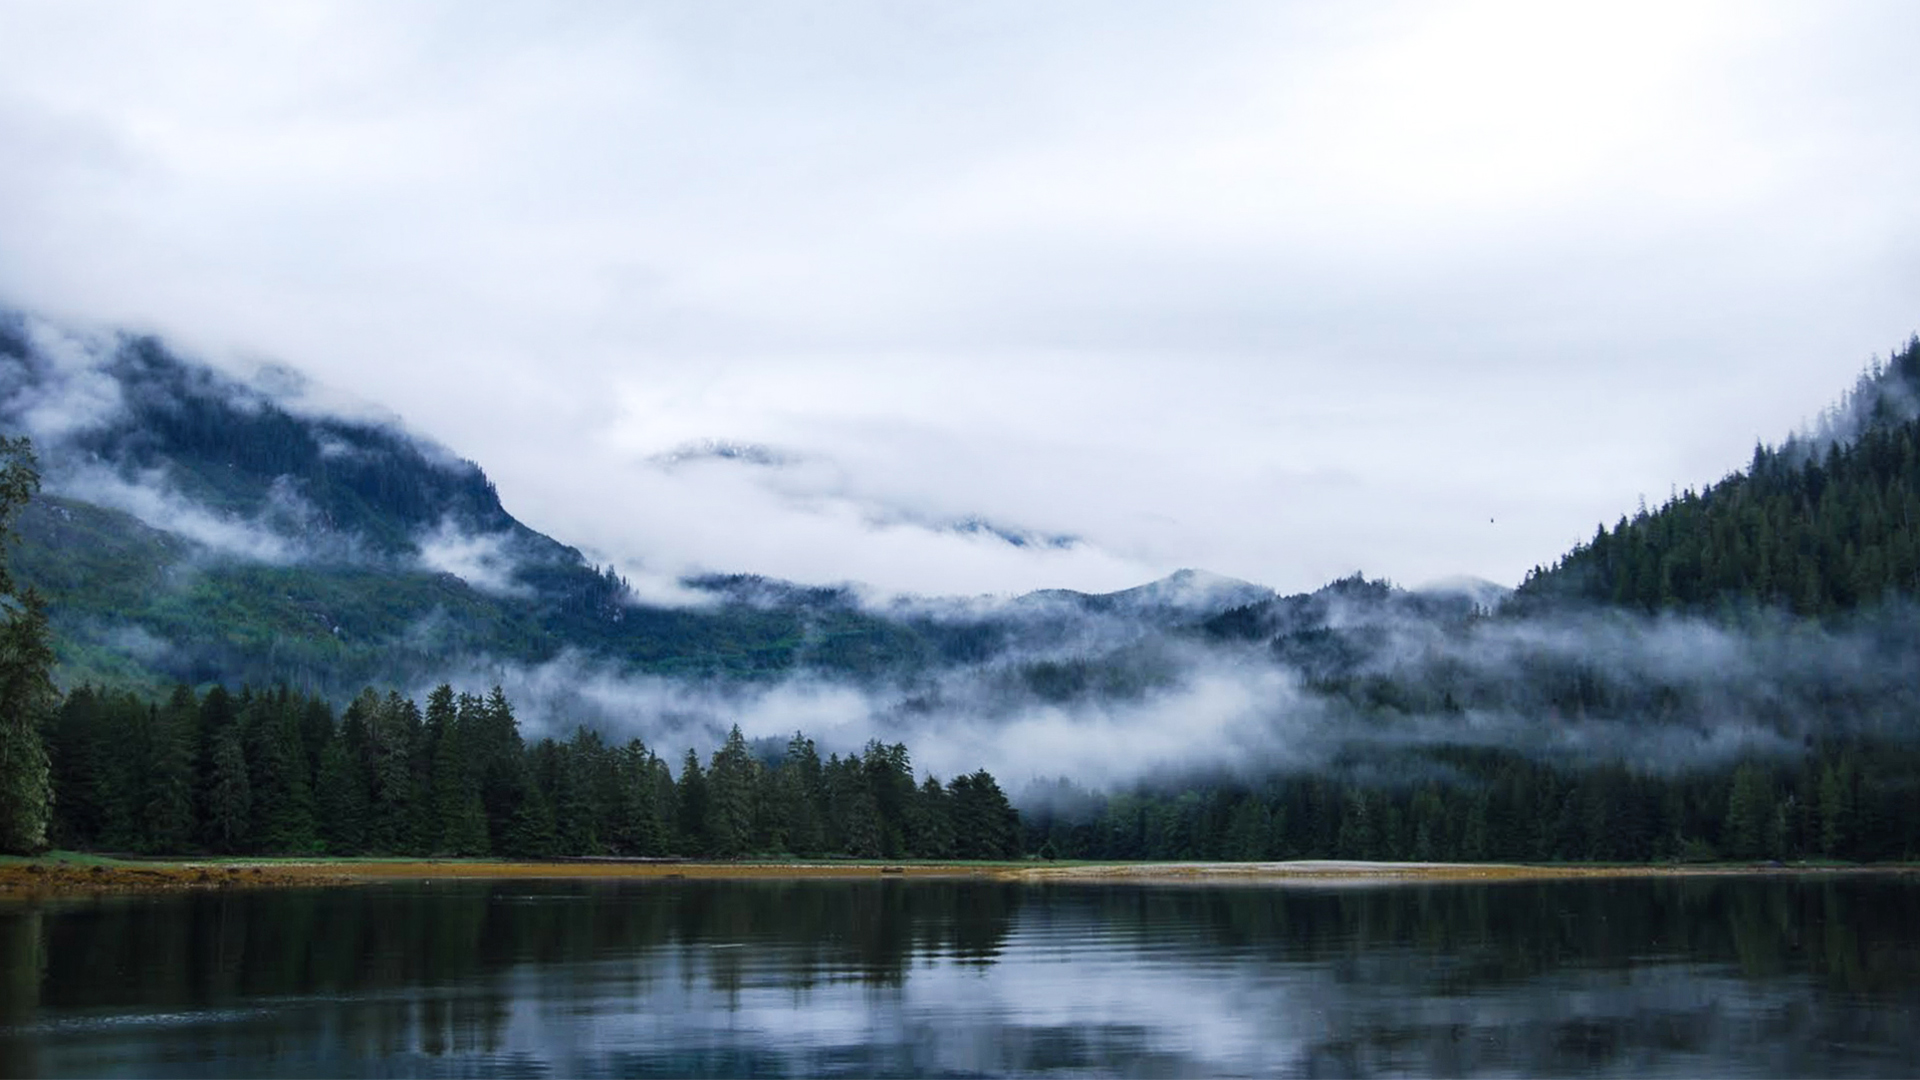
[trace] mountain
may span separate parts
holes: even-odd
[[[1915,337],[1886,364],[1873,367],[1812,431],[1791,437],[1778,447],[1757,447],[1748,467],[1697,493],[1690,488],[1655,511],[1624,517],[1547,568],[1536,569],[1521,586],[1516,599],[1527,611],[1579,601],[1615,605],[1645,611],[1737,611],[1780,607],[1805,616],[1830,616],[1920,592],[1920,337]]]
[[[640,670],[745,677],[807,664],[847,674],[872,673],[919,647],[839,595],[788,589],[775,602],[722,602],[707,610],[638,605],[617,575],[589,564],[577,550],[527,527],[505,511],[483,470],[395,424],[318,414],[181,357],[153,337],[76,338],[18,315],[0,316],[0,426],[34,437],[48,493],[23,515],[15,563],[23,579],[51,595],[66,681],[141,673],[146,681],[291,682],[339,693],[373,682],[428,678],[455,656],[535,664],[577,648]]]
[[[1513,591],[1468,578],[1409,591],[1357,574],[1297,596],[1193,569],[1116,593],[1045,590],[1011,598],[873,598],[856,587],[815,587],[739,572],[682,581],[704,604],[675,608],[641,602],[612,569],[511,517],[480,467],[378,415],[324,408],[286,371],[249,383],[213,372],[149,336],[78,337],[21,316],[0,315],[0,429],[34,438],[47,486],[19,518],[14,574],[49,597],[64,687],[94,683],[148,694],[69,693],[54,759],[65,777],[89,748],[137,746],[193,709],[168,684],[208,685],[200,711],[228,717],[204,729],[252,732],[227,758],[272,790],[266,711],[319,716],[347,701],[363,738],[367,714],[405,718],[405,700],[360,688],[505,685],[495,714],[527,721],[537,782],[564,815],[565,761],[601,760],[632,736],[661,749],[754,743],[775,760],[795,729],[817,734],[830,766],[964,777],[971,768],[1038,780],[1033,833],[1065,857],[1643,859],[1711,856],[1893,858],[1920,852],[1920,607],[1915,607],[1920,463],[1920,340],[1875,369],[1810,431],[1757,451],[1749,469],[1606,528]],[[689,447],[664,468],[788,469],[786,450],[713,442]],[[969,519],[940,527],[991,532],[1007,543],[1067,543]],[[310,752],[308,792],[345,790]],[[66,784],[69,812],[86,809],[86,787]]]
[[[1256,764],[1453,769],[1428,753],[1465,745],[1574,761],[1629,760],[1653,769],[1776,752],[1845,731],[1906,738],[1920,709],[1904,674],[1920,666],[1920,621],[1911,616],[1914,501],[1914,346],[1874,373],[1811,433],[1757,453],[1753,469],[1601,533],[1509,597],[1488,582],[1448,582],[1412,591],[1357,575],[1296,596],[1193,569],[1110,594],[1048,589],[1013,598],[871,598],[854,587],[807,586],[749,574],[707,574],[681,583],[706,602],[677,608],[641,602],[615,572],[511,517],[479,466],[408,432],[398,420],[319,409],[284,372],[263,385],[221,376],[149,337],[76,338],[17,315],[0,318],[0,428],[33,436],[48,486],[22,517],[12,566],[50,597],[63,685],[284,684],[342,702],[364,687],[502,682],[551,731],[586,722],[684,744],[709,744],[740,720],[760,739],[806,724],[850,743],[909,736],[934,761],[978,763],[981,747],[997,747],[996,771],[1095,759],[1110,777],[1245,768]],[[778,468],[773,455],[727,445],[716,468]]]
[[[856,682],[912,680],[950,667],[993,663],[1014,652],[1083,658],[1272,595],[1262,587],[1191,570],[1113,594],[1044,593],[986,606],[931,601],[875,611],[849,589],[801,586],[752,575],[707,575],[684,582],[711,603],[670,608],[638,602],[618,575],[512,517],[479,466],[405,430],[397,420],[351,418],[307,407],[302,380],[281,369],[248,384],[184,358],[153,336],[81,337],[18,314],[0,315],[0,427],[34,437],[48,491],[20,520],[19,574],[53,598],[64,682],[291,684],[338,696],[375,683],[411,684],[440,676],[450,665],[538,665],[569,655],[592,658],[620,671],[699,679],[754,680],[805,672]],[[712,443],[685,452],[771,467],[781,458],[771,449]],[[999,530],[978,518],[954,527]],[[1058,543],[1009,534],[1008,543]]]

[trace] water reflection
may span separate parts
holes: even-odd
[[[1895,874],[1814,879],[1690,879],[1328,889],[1014,886],[980,882],[462,883],[142,898],[0,910],[0,1070],[8,1075],[399,1074],[739,1075],[988,1074],[1064,1070],[1147,1074],[1807,1074],[1902,1075],[1920,1070],[1920,934],[1914,881]]]

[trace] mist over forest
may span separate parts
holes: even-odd
[[[904,774],[950,779],[989,769],[1028,815],[1029,845],[1058,851],[1265,856],[1339,850],[1406,857],[1501,852],[1527,843],[1550,855],[1592,855],[1619,823],[1589,814],[1549,837],[1488,839],[1502,813],[1518,821],[1543,799],[1561,808],[1595,783],[1642,794],[1590,796],[1615,809],[1644,796],[1633,857],[1677,856],[1689,841],[1743,854],[1836,850],[1842,814],[1878,855],[1913,850],[1914,780],[1868,764],[1874,748],[1914,751],[1920,663],[1920,339],[1875,365],[1807,430],[1757,448],[1745,469],[1599,527],[1591,540],[1544,563],[1515,589],[1472,580],[1416,591],[1357,574],[1295,596],[1195,569],[1119,592],[935,598],[782,582],[737,566],[635,586],[647,567],[612,567],[512,517],[481,468],[371,409],[345,410],[283,368],[246,383],[182,356],[152,336],[78,334],[24,314],[0,314],[0,428],[32,438],[45,488],[21,516],[11,566],[48,598],[62,691],[88,687],[162,700],[177,686],[290,690],[339,710],[371,687],[424,701],[441,685],[501,689],[529,742],[565,744],[583,727],[612,747],[638,739],[667,762],[717,753],[734,730],[770,769],[799,731],[828,753],[857,757],[877,745],[911,748]],[[661,468],[784,467],[793,455],[710,440],[660,462]],[[971,517],[921,526],[958,529],[988,545],[1072,545],[1076,539]],[[1729,800],[1764,806],[1736,838]]]

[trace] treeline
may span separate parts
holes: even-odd
[[[1822,434],[1790,440],[1778,448],[1757,447],[1748,469],[1698,493],[1688,490],[1652,513],[1645,510],[1597,533],[1549,569],[1535,569],[1516,596],[1524,611],[1557,599],[1576,598],[1655,611],[1673,609],[1714,610],[1741,605],[1784,608],[1801,615],[1820,616],[1879,601],[1884,595],[1920,595],[1920,418],[1920,338],[1915,338],[1884,367],[1872,371],[1826,423]]]
[[[397,692],[364,691],[336,718],[326,701],[282,688],[233,694],[218,685],[199,695],[181,685],[163,704],[83,686],[69,694],[45,726],[53,780],[51,843],[60,848],[156,853],[504,856],[737,857],[763,855],[992,859],[1018,856],[1023,828],[994,778],[984,770],[942,784],[931,776],[916,784],[907,747],[871,742],[860,755],[820,757],[812,741],[797,732],[778,756],[756,755],[737,727],[705,763],[689,749],[676,773],[639,739],[615,746],[584,726],[565,741],[524,742],[511,704],[498,688],[483,697],[441,686],[428,696],[424,710]]]
[[[1063,780],[1041,786],[1025,813],[1028,849],[1047,858],[1259,861],[1304,858],[1429,861],[1626,862],[1831,859],[1857,861],[1910,860],[1920,856],[1920,749],[1905,743],[1852,740],[1821,745],[1799,760],[1750,760],[1725,768],[1654,776],[1617,766],[1554,767],[1508,751],[1453,748],[1386,764],[1423,768],[1431,779],[1409,784],[1314,775],[1280,777],[1261,785],[1193,785],[1181,790],[1140,789],[1115,795],[1090,794]]]

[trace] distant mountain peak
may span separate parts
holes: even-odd
[[[771,468],[785,467],[801,460],[799,455],[766,444],[714,438],[704,438],[680,444],[668,451],[653,456],[650,460],[659,467],[672,468],[687,465],[714,462]]]

